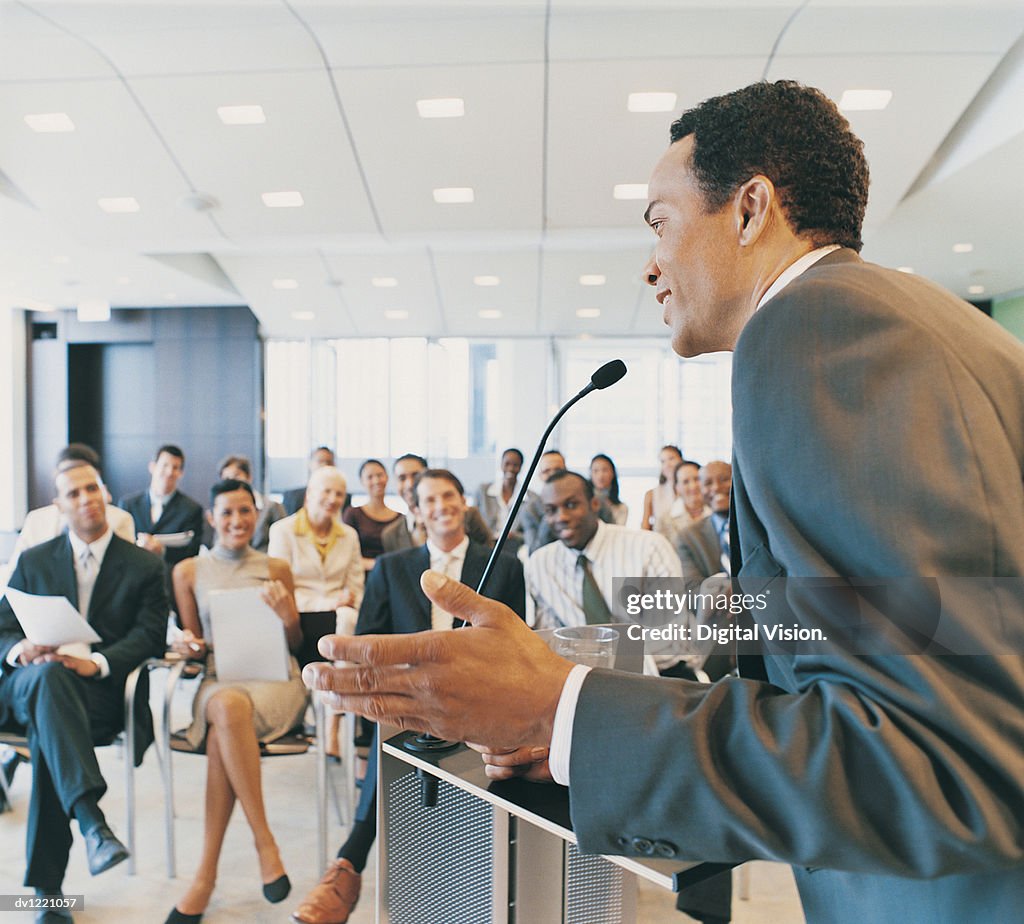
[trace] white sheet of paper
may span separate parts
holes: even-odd
[[[210,592],[210,616],[216,662],[217,679],[221,681],[240,681],[249,680],[282,681],[289,679],[289,654],[283,624],[278,616],[261,598],[258,587]]]
[[[13,588],[7,588],[6,596],[28,640],[36,645],[59,646],[81,643],[90,644],[100,642],[101,638],[70,602],[66,597],[29,594]]]

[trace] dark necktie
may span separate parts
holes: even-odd
[[[608,624],[612,622],[611,613],[594,577],[589,561],[584,554],[579,554],[576,565],[581,568],[583,573],[582,600],[583,611],[588,625]]]

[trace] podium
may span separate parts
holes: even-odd
[[[636,920],[637,876],[674,891],[730,868],[724,865],[677,860],[595,856],[580,853],[571,827],[568,789],[554,784],[538,784],[517,780],[494,782],[487,779],[480,755],[462,745],[442,753],[416,753],[403,746],[415,733],[391,734],[382,728],[378,797],[378,833],[377,924],[630,924]]]

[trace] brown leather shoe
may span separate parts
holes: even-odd
[[[358,901],[361,888],[361,875],[357,873],[349,860],[341,858],[333,861],[318,885],[306,895],[298,909],[292,913],[291,920],[297,924],[345,924]]]

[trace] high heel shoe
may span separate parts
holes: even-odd
[[[202,912],[195,914],[186,914],[179,911],[175,905],[172,909],[164,924],[199,924],[202,917]]]
[[[267,901],[271,903],[278,903],[282,901],[289,895],[291,888],[291,883],[286,873],[269,883],[265,883],[262,888],[263,894]]]

